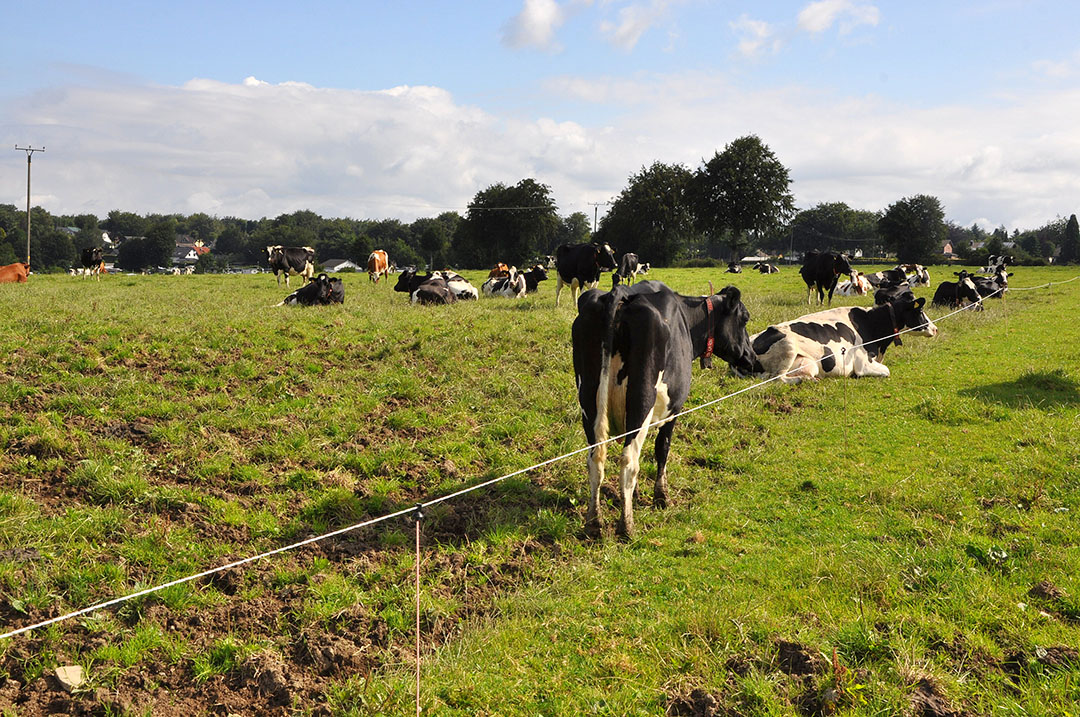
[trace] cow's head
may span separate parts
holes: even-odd
[[[617,266],[615,258],[615,252],[609,244],[605,243],[601,245],[594,245],[596,252],[596,265],[601,270],[616,270]]]
[[[845,254],[837,253],[834,259],[834,272],[836,275],[845,274],[852,275],[852,269],[849,258]]]
[[[409,293],[414,289],[411,286],[417,270],[413,267],[406,267],[401,270],[398,280],[394,287],[394,291]]]
[[[737,287],[730,285],[708,298],[712,305],[711,319],[714,342],[713,349],[717,356],[726,361],[737,375],[749,375],[762,372],[762,368],[752,347],[746,328],[750,315],[741,300],[741,293]]]
[[[892,302],[892,306],[898,330],[910,329],[910,333],[932,337],[937,335],[938,329],[924,312],[925,297],[914,298],[912,294],[905,292]],[[896,343],[900,343],[898,338]]]
[[[281,254],[283,249],[283,245],[275,245],[271,246],[267,245],[266,249],[268,253],[268,260],[272,262],[275,256]]]

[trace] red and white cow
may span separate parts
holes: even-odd
[[[377,284],[379,279],[384,276],[388,278],[390,272],[388,255],[386,251],[377,249],[370,254],[367,261],[367,270],[369,274],[369,280]]]

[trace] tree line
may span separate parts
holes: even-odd
[[[565,244],[595,240],[609,243],[619,252],[631,251],[658,266],[728,261],[758,250],[773,256],[797,256],[811,249],[840,250],[876,258],[888,254],[903,262],[940,263],[946,241],[961,260],[976,264],[990,254],[1012,253],[1018,263],[1075,262],[1080,258],[1080,231],[1075,214],[1027,231],[962,227],[946,220],[940,200],[927,194],[903,198],[880,211],[855,210],[840,202],[822,203],[803,211],[795,208],[789,171],[757,136],[737,138],[693,171],[683,165],[657,162],[628,177],[627,185],[614,200],[594,234],[588,216],[580,211],[560,217],[549,186],[528,177],[513,185],[497,183],[477,193],[462,215],[454,210],[412,221],[326,218],[307,210],[256,220],[195,214],[138,214],[114,209],[103,220],[91,214],[53,216],[39,206],[32,209],[31,252],[35,271],[64,270],[77,265],[82,248],[101,245],[104,230],[116,241],[116,265],[127,271],[170,266],[179,236],[200,241],[212,251],[200,257],[197,271],[219,271],[233,266],[267,264],[267,245],[313,246],[320,260],[344,258],[363,266],[372,249],[384,249],[399,266],[482,268],[501,262],[523,266]],[[0,204],[0,266],[25,258],[26,217],[16,206]]]

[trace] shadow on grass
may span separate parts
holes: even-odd
[[[1080,383],[1060,368],[1050,371],[1026,371],[1014,381],[989,384],[959,391],[959,395],[978,399],[987,403],[996,403],[1011,407],[1022,408],[1033,407],[1037,408],[1080,405]]]

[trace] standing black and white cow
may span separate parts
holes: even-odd
[[[526,293],[535,293],[538,289],[539,282],[548,279],[547,269],[542,264],[537,264],[527,271],[523,273],[526,283]]]
[[[559,306],[559,298],[563,285],[569,285],[571,292],[571,298],[575,300],[580,290],[596,288],[602,271],[614,271],[616,267],[613,249],[607,244],[591,244],[561,245],[556,250],[556,270],[557,274],[556,293],[556,306]]]
[[[484,295],[490,297],[524,298],[527,292],[525,275],[517,270],[516,267],[509,267],[507,276],[499,277],[490,277],[481,285],[481,290]]]
[[[590,446],[626,432],[620,465],[621,516],[616,533],[627,538],[633,531],[633,498],[639,471],[639,457],[651,423],[668,420],[658,427],[655,448],[657,470],[654,491],[655,504],[663,508],[667,504],[666,465],[675,419],[689,393],[693,358],[700,358],[703,366],[710,365],[713,352],[738,370],[749,373],[759,369],[745,329],[749,316],[737,288],[730,286],[708,297],[681,297],[661,282],[645,280],[632,287],[617,287],[610,292],[588,291],[581,296],[572,329],[573,361],[584,430]],[[592,536],[601,533],[598,499],[607,451],[607,443],[590,448],[588,459],[590,491],[585,530]]]
[[[617,285],[624,282],[628,285],[633,285],[635,276],[638,274],[640,267],[639,258],[636,253],[626,252],[621,257],[618,268],[613,275],[613,286]]]
[[[99,279],[103,265],[102,247],[87,247],[82,250],[80,257],[80,261],[83,267],[82,274],[85,276],[94,276]]]
[[[323,273],[312,279],[304,286],[285,297],[277,306],[289,305],[293,306],[297,305],[306,306],[324,305],[333,303],[333,287],[327,274]],[[343,288],[342,290],[342,302],[343,300]]]
[[[800,273],[808,287],[808,304],[812,303],[811,298],[816,287],[819,300],[818,304],[825,303],[825,294],[827,290],[829,305],[840,274],[849,274],[849,279],[852,271],[849,260],[844,254],[832,252],[820,252],[814,249],[806,254]]]
[[[824,376],[858,377],[867,376],[888,377],[891,371],[881,361],[888,346],[894,343],[902,345],[899,332],[910,328],[912,333],[932,337],[937,335],[937,328],[922,310],[926,299],[909,296],[871,308],[843,307],[822,311],[769,327],[751,338],[754,350],[766,375],[779,378],[784,383],[795,383]]]
[[[310,247],[287,247],[280,245],[266,246],[268,254],[269,265],[275,275],[278,285],[280,285],[281,275],[284,274],[287,288],[291,275],[300,275],[309,280],[314,276],[314,264],[315,250]]]
[[[963,307],[967,301],[974,310],[982,310],[981,297],[971,275],[966,271],[954,272],[958,278],[956,282],[943,282],[937,287],[931,304],[958,308]]]

